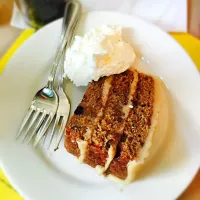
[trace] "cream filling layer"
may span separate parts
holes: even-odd
[[[131,108],[133,108],[132,106],[132,102],[131,102],[133,98],[133,96],[136,90],[136,88],[138,81],[138,73],[137,71],[132,69],[132,70],[134,73],[134,79],[131,85],[130,90],[129,96],[128,99],[128,104],[124,106],[123,107],[122,109],[125,115],[124,114],[124,118],[125,120],[128,116]]]
[[[85,153],[87,148],[88,142],[87,141],[79,140],[77,142],[79,150],[80,150],[80,155],[78,159],[79,159],[80,163],[83,163],[85,157]]]
[[[111,146],[108,151],[108,156],[106,161],[105,166],[102,166],[98,165],[94,168],[96,169],[98,174],[101,175],[107,170],[115,155],[115,149]]]

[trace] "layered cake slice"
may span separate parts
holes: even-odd
[[[155,77],[141,73],[135,70],[128,70],[121,74],[115,75],[105,78],[103,78],[96,82],[92,82],[87,89],[82,101],[78,106],[68,124],[66,129],[65,142],[65,147],[67,151],[78,157],[80,161],[85,163],[97,169],[99,173],[122,181],[128,183],[134,180],[136,173],[146,160],[150,158],[161,144],[167,131],[168,111],[167,98],[164,85],[161,80]]]

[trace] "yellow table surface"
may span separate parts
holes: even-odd
[[[200,41],[196,38],[189,34],[183,33],[170,33],[172,37],[174,37],[182,46],[187,52],[190,56],[196,65],[199,70],[200,70]],[[21,200],[22,198],[14,189],[9,181],[1,170],[0,171],[0,200]],[[182,200],[199,200],[200,198],[200,173],[199,171],[196,177],[189,187],[179,199]],[[26,34],[22,33],[26,36],[20,37],[24,39],[18,39],[18,43],[17,44],[15,43],[5,56],[4,56],[2,60],[0,60],[0,74],[2,70],[3,71],[4,66],[15,51],[17,47],[21,45],[24,40],[30,36],[33,32],[31,34],[30,31]]]

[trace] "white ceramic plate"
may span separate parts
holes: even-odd
[[[16,188],[26,200],[60,200],[67,199],[71,200],[84,199],[90,200],[111,199],[120,200],[124,199],[128,200],[137,199],[175,199],[189,184],[196,172],[199,166],[199,152],[198,145],[200,141],[199,127],[200,123],[200,80],[199,75],[192,61],[180,46],[167,34],[163,32],[157,27],[146,22],[140,19],[116,13],[104,12],[92,12],[82,16],[78,32],[82,34],[91,28],[100,26],[102,24],[120,25],[124,27],[125,39],[129,40],[134,46],[138,54],[142,54],[149,63],[148,69],[162,78],[168,87],[172,98],[172,103],[174,114],[175,129],[172,130],[166,142],[166,146],[158,158],[154,160],[140,177],[133,183],[127,186],[118,185],[97,175],[95,170],[88,166],[79,164],[76,158],[66,152],[63,146],[56,152],[33,148],[15,141],[15,135],[17,131],[35,92],[44,85],[49,71],[56,48],[60,32],[61,24],[61,19],[45,27],[39,31],[25,43],[21,47],[12,58],[0,78],[0,158],[1,164],[8,177]],[[66,88],[66,92],[71,98],[73,110],[83,94],[84,88],[77,88],[68,84]]]

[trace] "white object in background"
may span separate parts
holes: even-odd
[[[28,28],[30,27],[25,21],[23,16],[17,7],[15,3],[14,2],[13,13],[11,21],[11,25],[14,26],[15,26],[22,29]]]
[[[83,11],[103,10],[116,11],[121,12],[126,14],[135,15],[142,18],[147,20],[157,25],[161,28],[166,31],[173,32],[187,32],[187,0],[122,0],[80,0],[83,7]],[[22,28],[28,27],[23,20],[23,18],[15,6],[14,13],[11,23],[16,26]]]
[[[157,25],[161,28],[166,31],[177,32],[186,32],[187,30],[187,0],[122,0],[80,0],[82,3],[84,11],[101,10],[109,10],[121,12],[125,14],[135,15],[142,18],[147,20]]]

